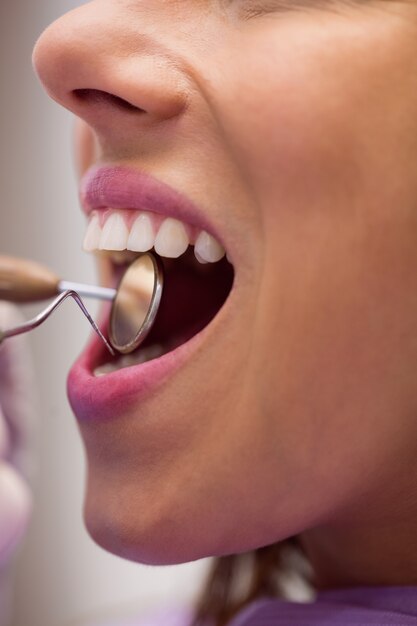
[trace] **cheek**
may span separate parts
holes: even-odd
[[[286,442],[280,446],[280,466],[291,469],[294,492],[305,498],[307,481],[321,514],[329,514],[330,502],[333,509],[389,470],[404,447],[404,432],[411,433],[408,421],[402,430],[393,420],[393,414],[403,419],[415,409],[415,375],[417,363],[417,281],[414,269],[417,263],[415,199],[417,195],[417,85],[405,77],[404,68],[415,67],[415,45],[407,45],[406,37],[386,20],[383,28],[376,22],[339,29],[336,20],[330,36],[316,30],[295,29],[290,36],[263,37],[256,52],[247,56],[244,73],[227,93],[223,120],[239,163],[258,196],[263,226],[263,271],[250,375],[259,413],[269,425],[272,440]],[[244,49],[254,50],[253,42]]]
[[[284,213],[291,211],[325,211],[326,207],[343,210],[365,194],[392,192],[400,179],[416,180],[417,92],[416,29],[407,29],[406,21],[381,12],[362,13],[355,10],[352,15],[332,16],[325,13],[309,16],[292,14],[249,26],[230,47],[232,51],[222,65],[222,75],[214,78],[220,82],[218,114],[233,155],[263,206],[264,231],[275,225],[278,229]]]
[[[402,221],[393,219],[382,224],[375,221],[366,232],[341,224],[343,236],[318,228],[309,230],[311,241],[297,235],[293,240],[293,249],[280,252],[266,274],[260,308],[269,311],[259,322],[256,344],[258,348],[254,377],[258,383],[259,412],[268,417],[271,440],[286,441],[280,448],[280,463],[290,468],[295,494],[305,498],[306,489],[312,495],[316,512],[323,521],[348,519],[359,511],[371,523],[378,519],[375,510],[361,508],[361,494],[381,493],[381,485],[395,484],[399,458],[412,460],[416,453],[417,429],[414,417],[417,410],[416,394],[417,350],[417,282],[414,270],[417,260],[415,237],[416,219]]]

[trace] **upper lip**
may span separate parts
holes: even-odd
[[[95,166],[89,169],[83,177],[80,184],[80,200],[83,210],[87,215],[94,210],[106,208],[123,209],[148,210],[169,217],[173,217],[210,233],[226,248],[222,235],[210,221],[204,212],[182,193],[154,177],[148,173],[124,166]]]

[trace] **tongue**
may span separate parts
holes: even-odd
[[[192,248],[189,248],[186,253],[177,259],[167,259],[161,257],[164,267],[164,279],[163,292],[159,310],[153,327],[142,346],[144,347],[157,343],[162,344],[183,343],[205,327],[214,317],[225,301],[232,287],[234,272],[232,266],[225,257],[219,262],[202,265],[196,260]]]

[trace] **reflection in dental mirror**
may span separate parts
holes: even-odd
[[[163,268],[159,257],[146,253],[141,256],[130,265],[124,274],[118,287],[116,296],[112,305],[110,324],[110,343],[117,351],[126,354],[132,352],[144,341],[152,326],[158,310],[162,293],[163,281]]]

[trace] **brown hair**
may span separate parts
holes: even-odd
[[[208,622],[214,626],[225,626],[241,610],[256,599],[272,597],[286,598],[285,581],[296,563],[301,566],[298,572],[294,571],[309,588],[311,581],[311,573],[296,535],[280,542],[248,552],[220,557],[215,559],[212,565],[202,592],[197,602],[194,620],[191,626],[202,626]]]

